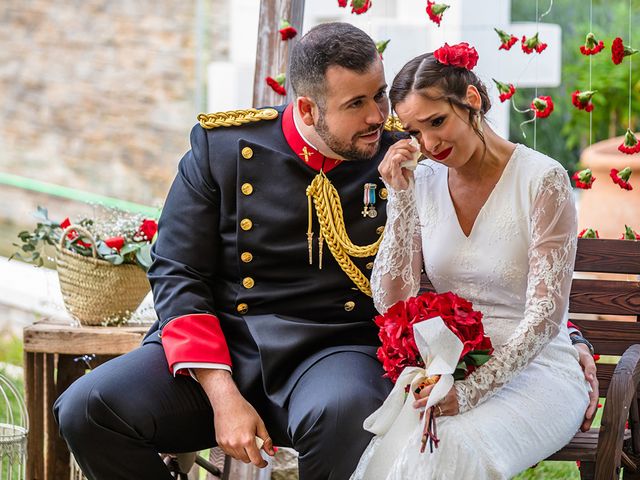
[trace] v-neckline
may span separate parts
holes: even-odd
[[[487,205],[491,201],[502,182],[505,175],[516,157],[516,152],[520,149],[520,144],[517,144],[513,151],[498,180],[483,204],[475,218],[468,235],[464,231],[461,225],[450,190],[448,181],[449,175],[449,168],[446,169],[445,182],[445,186],[450,207],[454,216],[457,229],[463,237],[466,240],[470,239],[473,235],[476,226]]]

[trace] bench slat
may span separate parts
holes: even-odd
[[[640,344],[640,322],[628,321],[600,320],[589,320],[575,319],[571,321],[579,328],[582,333],[594,346],[596,353],[604,355],[621,355],[631,344]]]
[[[578,246],[575,267],[575,271],[632,274],[640,274],[640,250],[635,242],[610,239],[578,239]]]
[[[569,312],[576,313],[627,315],[638,315],[640,311],[640,282],[632,281],[600,280],[574,279],[572,285]]]
[[[590,461],[595,461],[597,449],[599,429],[594,427],[587,432],[578,432],[571,441],[571,442],[559,451],[547,458],[546,460],[573,461],[577,460]],[[625,429],[624,440],[631,438],[631,433],[629,429]]]

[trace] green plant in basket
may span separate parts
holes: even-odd
[[[39,206],[34,215],[38,221],[34,231],[22,231],[17,234],[22,244],[14,243],[20,250],[11,256],[39,266],[43,264],[42,252],[44,245],[60,246],[70,251],[86,257],[93,257],[104,260],[114,265],[129,264],[137,264],[146,271],[151,265],[150,248],[157,235],[157,222],[139,215],[116,210],[109,210],[107,215],[99,220],[85,218],[72,225],[68,217],[60,222],[49,219],[47,209]]]

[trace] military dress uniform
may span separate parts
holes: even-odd
[[[362,421],[381,404],[391,388],[375,355],[379,342],[373,318],[376,313],[367,288],[376,248],[360,249],[358,255],[345,254],[343,245],[375,246],[384,231],[386,191],[376,169],[388,147],[399,138],[397,133],[384,131],[380,152],[371,161],[342,161],[325,157],[304,139],[293,122],[292,105],[249,112],[239,121],[233,113],[203,116],[191,132],[191,149],[181,160],[159,222],[159,236],[153,248],[153,265],[149,272],[159,322],[152,327],[141,348],[105,364],[78,381],[57,401],[55,409],[62,433],[83,469],[97,478],[168,478],[151,454],[160,451],[185,451],[205,448],[214,444],[213,416],[205,394],[183,367],[213,366],[230,369],[239,390],[261,415],[275,444],[298,449],[301,479],[347,479],[371,436],[362,429]],[[347,231],[339,235],[329,229],[342,221]],[[88,444],[102,441],[99,460]],[[126,447],[130,461],[118,460],[117,450]],[[78,420],[72,413],[83,408],[89,421]]]

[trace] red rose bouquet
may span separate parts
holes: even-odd
[[[425,386],[432,386],[423,417],[424,424],[421,451],[429,444],[431,449],[438,446],[434,413],[434,406],[444,398],[453,385],[454,380],[462,380],[478,367],[488,361],[493,351],[491,341],[485,334],[482,322],[482,314],[474,309],[470,302],[450,292],[439,294],[427,292],[404,301],[400,301],[390,307],[386,313],[375,318],[375,322],[380,329],[379,336],[382,343],[377,353],[388,378],[396,384],[385,404],[365,421],[365,428],[377,434],[383,433],[382,425],[390,424],[389,420],[379,421],[389,416],[411,415],[408,408],[401,407],[399,403],[407,403],[407,392],[413,392],[417,397]],[[404,401],[400,397],[401,392],[405,392]]]
[[[482,320],[482,313],[473,309],[473,305],[468,301],[450,292],[440,294],[426,292],[422,294],[397,303],[390,307],[386,313],[375,317],[375,323],[380,328],[379,337],[382,343],[377,353],[385,371],[385,375],[395,383],[404,368],[412,366],[424,367],[426,362],[421,358],[413,333],[414,324],[437,317],[441,317],[446,326],[463,342],[463,349],[454,374],[454,380],[462,380],[490,358],[493,349],[490,339],[485,335]]]

